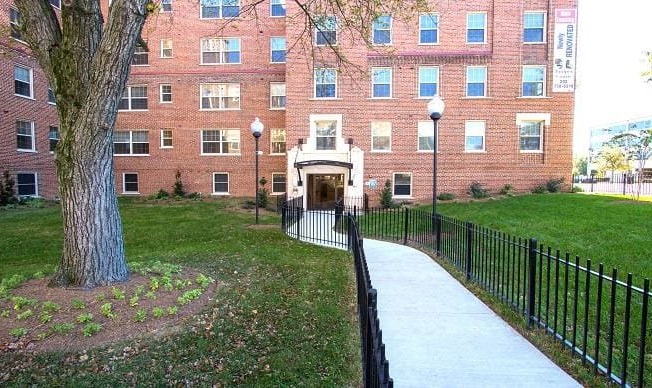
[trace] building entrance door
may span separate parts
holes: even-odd
[[[344,196],[344,174],[308,174],[308,190],[307,207],[309,210],[334,209],[336,201]]]

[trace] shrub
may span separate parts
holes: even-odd
[[[580,192],[584,192],[583,188],[579,186],[575,185],[571,188],[571,192],[576,193]]]
[[[514,194],[515,190],[512,184],[505,184],[501,189],[499,192],[500,195],[512,196]]]
[[[387,179],[382,190],[380,194],[380,203],[382,207],[383,208],[387,209],[389,208],[393,208],[395,205],[393,198],[391,186],[391,180]]]
[[[262,177],[259,181],[259,182],[262,187],[258,189],[257,194],[258,200],[258,204],[260,208],[267,208],[267,207],[269,203],[269,192],[265,187],[267,181],[265,177]]]
[[[175,197],[179,197],[181,198],[185,197],[186,193],[184,186],[181,180],[181,174],[180,170],[176,170],[175,177],[175,182],[173,186],[173,194]]]
[[[535,194],[541,194],[546,193],[547,189],[545,185],[538,185],[531,191]]]
[[[470,189],[468,193],[469,194],[474,198],[476,199],[480,199],[489,197],[489,193],[488,191],[481,183],[477,182],[473,182],[470,186]]]
[[[444,192],[445,193],[440,193],[437,197],[438,200],[445,201],[454,200],[456,197],[456,195],[452,193],[448,193]]]
[[[0,182],[0,206],[4,206],[10,204],[16,203],[16,198],[14,193],[14,189],[15,181],[10,174],[6,169],[3,173],[3,178]]]
[[[166,191],[162,189],[161,189],[156,193],[155,198],[156,199],[166,199],[170,197],[170,194]]]
[[[562,178],[554,178],[548,180],[545,185],[548,192],[553,193],[559,192],[561,189],[561,185],[564,179]]]

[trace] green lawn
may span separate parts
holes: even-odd
[[[633,273],[636,284],[642,285],[642,278],[652,278],[652,202],[638,202],[620,197],[599,196],[582,194],[545,194],[541,195],[526,195],[502,199],[462,203],[438,202],[438,213],[520,237],[537,239],[539,243],[558,249],[563,253],[568,252],[573,256],[579,255],[582,260],[591,259],[595,269],[599,262],[603,262],[610,273],[610,267],[617,267],[622,277],[628,272]]]
[[[128,262],[156,260],[193,267],[225,284],[217,293],[214,304],[184,331],[163,339],[130,341],[114,347],[119,350],[127,346],[141,350],[130,357],[118,357],[104,349],[88,350],[89,362],[78,363],[79,354],[51,354],[35,356],[6,353],[0,354],[0,371],[16,367],[11,382],[4,381],[0,372],[0,385],[44,385],[57,386],[188,385],[205,386],[217,383],[223,386],[358,386],[361,378],[358,331],[355,310],[355,292],[352,260],[349,253],[300,243],[285,236],[280,230],[279,216],[263,213],[260,223],[268,226],[253,228],[253,212],[235,208],[232,201],[210,200],[199,202],[170,201],[160,203],[120,200]],[[61,225],[58,208],[0,210],[0,278],[43,270],[52,271],[57,262],[61,246]]]

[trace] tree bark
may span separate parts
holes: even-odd
[[[60,124],[60,140],[56,150],[57,178],[62,207],[64,238],[61,261],[50,285],[88,288],[127,280],[129,275],[125,259],[122,226],[114,184],[113,145],[112,137],[119,103],[129,74],[131,59],[146,16],[146,0],[114,0],[110,8],[108,22],[104,23],[99,0],[71,0],[62,2],[60,21],[47,0],[16,0],[16,4],[22,15],[27,41],[49,79],[51,87],[55,93]]]

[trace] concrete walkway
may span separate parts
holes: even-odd
[[[390,367],[389,371],[396,387],[579,387],[580,385],[512,328],[426,254],[410,247],[381,241],[365,239],[364,246],[372,284],[378,291],[379,319]]]

